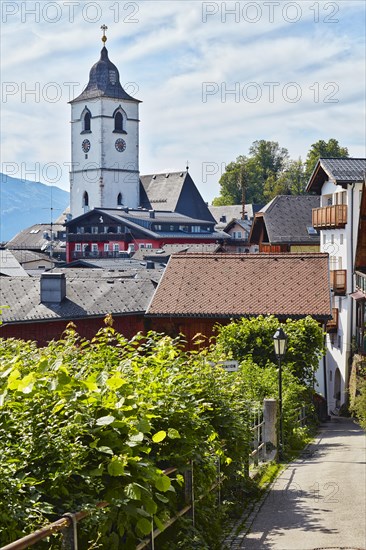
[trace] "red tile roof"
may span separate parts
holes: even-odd
[[[218,317],[237,317],[264,314],[273,314],[279,317],[301,317],[309,315],[321,320],[331,318],[330,288],[328,266],[328,254],[208,254],[199,253],[172,255],[147,311],[147,316]]]

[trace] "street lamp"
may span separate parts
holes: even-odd
[[[283,432],[282,409],[282,369],[281,360],[284,356],[286,352],[287,340],[287,336],[281,327],[276,331],[273,337],[275,354],[278,360],[279,372],[278,378],[279,386],[279,459],[282,460],[283,456]]]

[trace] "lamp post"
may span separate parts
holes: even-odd
[[[284,356],[286,352],[287,342],[287,336],[281,327],[276,331],[273,337],[275,354],[278,360],[279,374],[278,373],[279,395],[279,459],[282,460],[283,456],[283,430],[282,407],[282,369],[281,360]]]

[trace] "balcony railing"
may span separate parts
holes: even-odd
[[[327,322],[326,327],[326,331],[329,333],[337,332],[338,328],[338,315],[339,311],[338,308],[332,308],[332,319]]]
[[[357,289],[364,293],[366,296],[366,273],[361,273],[363,272],[356,271],[356,285]]]
[[[342,228],[346,226],[347,220],[347,205],[332,205],[334,206],[329,206],[318,208],[312,210],[312,224],[315,229],[324,228]]]
[[[346,274],[347,274],[346,270],[333,270],[335,271],[330,271],[330,279],[331,289],[334,293],[336,295],[345,295],[346,293]]]
[[[96,252],[92,251],[75,251],[71,254],[73,259],[80,259],[84,258],[91,259],[116,258],[122,258],[129,257],[129,253],[126,251],[110,251],[106,252],[100,251]]]

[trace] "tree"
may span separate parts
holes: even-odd
[[[277,329],[282,325],[288,337],[288,344],[284,364],[292,365],[293,373],[304,383],[313,383],[314,373],[318,367],[320,357],[324,354],[323,331],[317,322],[309,316],[303,319],[295,320],[287,319],[285,323],[281,325],[277,318],[272,315],[265,317],[261,315],[257,317],[244,318],[218,328],[217,345],[217,351],[228,357],[241,361],[249,356],[256,364],[263,368],[269,363],[276,363],[273,342],[273,336]]]
[[[253,142],[249,150],[249,157],[241,156],[237,157],[236,161],[228,164],[225,172],[220,179],[220,196],[214,199],[213,205],[241,204],[243,195],[242,189],[245,184],[245,201],[248,203],[259,203],[264,202],[264,189],[267,179],[271,177],[276,179],[285,168],[288,158],[288,153],[287,149],[279,147],[277,142],[262,140]]]
[[[299,195],[304,194],[307,180],[305,173],[305,166],[300,157],[297,161],[291,160],[287,163],[287,167],[277,178],[273,175],[267,178],[265,184],[263,193],[266,200],[268,201],[279,195]]]
[[[278,195],[299,195],[305,192],[306,185],[319,158],[332,158],[349,157],[348,148],[340,146],[336,139],[332,138],[327,141],[321,140],[311,145],[305,163],[301,159],[295,160],[289,158],[288,150],[279,146],[278,142],[262,140],[254,141],[249,150],[249,156],[240,155],[235,161],[228,164],[225,172],[219,180],[220,188],[220,196],[213,199],[213,205],[218,206],[234,204],[241,204],[243,195],[243,184],[245,188],[245,202],[250,203],[260,203],[268,201]]]
[[[340,146],[338,140],[332,138],[327,141],[320,140],[313,144],[312,144],[307,156],[305,163],[305,170],[306,180],[308,181],[312,173],[319,158],[336,158],[347,157],[349,156],[348,149]]]

